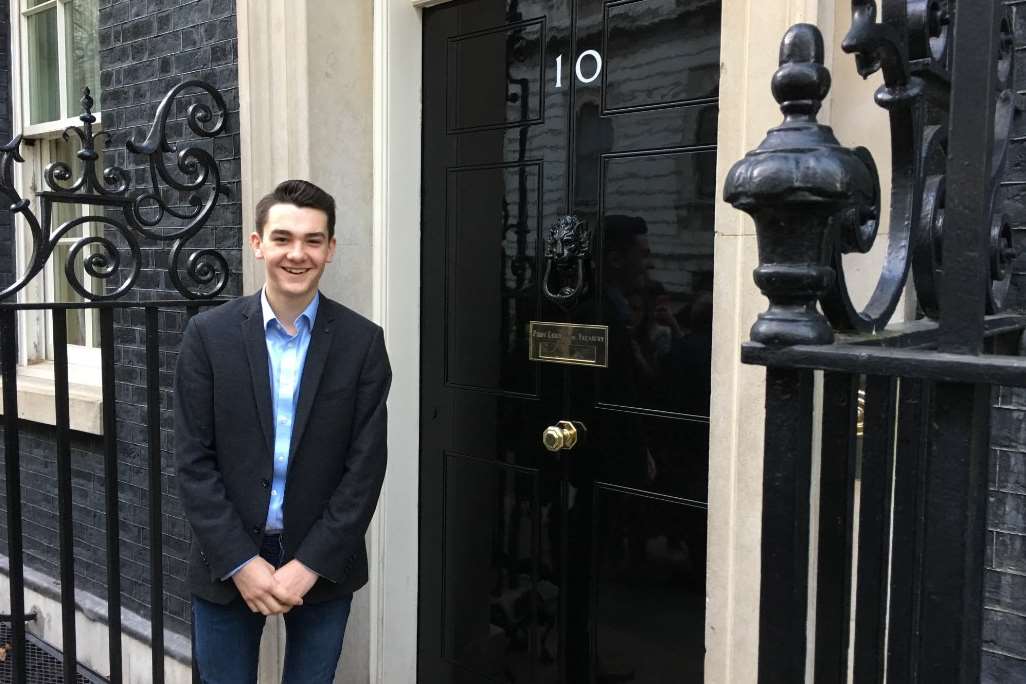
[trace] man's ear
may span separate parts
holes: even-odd
[[[254,253],[255,259],[263,259],[261,247],[262,247],[262,239],[259,233],[255,231],[249,235],[249,241]]]
[[[334,236],[330,238],[329,245],[329,252],[326,261],[328,263],[332,262],[335,255],[336,249],[336,239]]]

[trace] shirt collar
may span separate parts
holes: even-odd
[[[297,319],[297,322],[305,317],[307,321],[307,326],[311,331],[315,322],[319,304],[319,292],[317,292],[310,303]],[[272,320],[276,321],[277,318],[266,296],[266,288],[262,288],[261,293],[261,304],[264,328],[266,330],[267,326]]]

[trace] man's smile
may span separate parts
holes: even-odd
[[[287,272],[294,275],[302,275],[306,273],[311,269],[307,268],[303,268],[289,267],[283,266],[282,268]]]

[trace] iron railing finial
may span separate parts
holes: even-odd
[[[830,72],[823,66],[824,46],[821,32],[811,24],[797,24],[784,35],[780,51],[780,66],[772,80],[773,93],[786,119],[770,131],[760,145],[732,167],[726,179],[724,199],[752,216],[756,224],[760,264],[755,272],[756,283],[769,300],[769,309],[760,315],[751,332],[751,340],[768,345],[830,344],[834,334],[826,318],[816,308],[817,299],[830,285],[835,275],[830,263],[832,222],[846,217],[846,211],[874,205],[879,196],[878,181],[868,151],[842,147],[829,127],[818,123],[816,116],[830,88]],[[875,223],[875,216],[864,217],[857,210],[849,224],[852,241],[858,241],[866,217]],[[863,242],[873,237],[861,236]]]

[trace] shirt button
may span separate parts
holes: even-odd
[[[273,496],[277,496],[277,492],[276,490],[272,490],[271,493]]]
[[[282,425],[287,425],[289,421],[288,418],[283,416],[279,419],[279,423]]]

